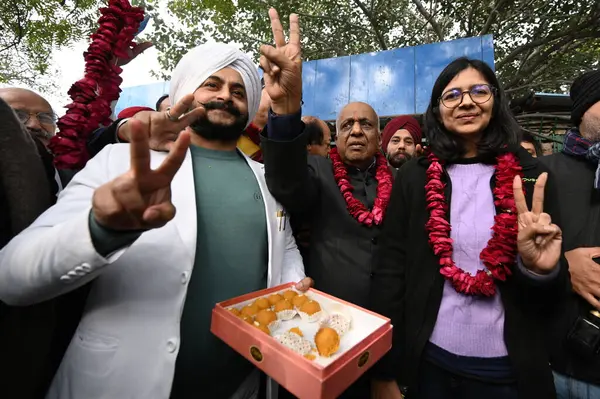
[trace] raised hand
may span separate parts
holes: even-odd
[[[171,182],[184,160],[190,143],[190,132],[181,132],[163,163],[156,170],[152,170],[150,166],[151,156],[149,146],[149,138],[142,123],[135,119],[130,120],[131,136],[130,152],[131,162],[130,170],[124,174],[98,188],[94,193],[92,203],[92,209],[93,215],[99,224],[110,229],[122,231],[159,228],[175,217],[175,208],[171,202]]]
[[[204,115],[205,111],[203,107],[197,107],[190,112],[186,113],[192,106],[194,99],[193,95],[191,94],[185,96],[176,104],[166,112],[144,111],[137,113],[132,119],[139,120],[142,124],[140,128],[149,138],[149,149],[160,151],[168,151],[172,146],[181,131],[183,130],[199,117]],[[131,120],[121,126],[118,132],[119,137],[124,141],[131,142]]]
[[[552,223],[550,215],[543,212],[545,186],[548,178],[547,173],[542,173],[538,178],[534,187],[531,212],[528,208],[522,188],[522,182],[520,176],[515,176],[513,184],[514,197],[518,214],[518,236],[517,240],[518,250],[524,266],[536,273],[544,274],[548,273],[558,265],[561,252],[562,233],[559,227]]]
[[[271,107],[274,113],[283,115],[296,113],[300,110],[302,98],[302,65],[299,22],[296,14],[290,14],[290,23],[289,42],[286,41],[282,25],[276,10],[272,8],[268,11],[276,47],[264,45],[260,48],[261,55],[260,64],[264,72],[265,88],[271,100]]]
[[[127,49],[127,58],[115,58],[112,62],[119,66],[123,66],[126,65],[149,48],[154,45],[150,42],[143,42],[139,43],[135,43],[132,49]]]

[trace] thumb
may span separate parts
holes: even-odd
[[[295,288],[300,291],[305,291],[309,289],[309,288],[313,286],[313,282],[312,278],[308,277],[305,278],[300,281],[300,282],[296,284]]]
[[[417,144],[416,147],[416,152],[419,156],[420,155],[423,153],[423,149],[421,145],[422,144]]]
[[[176,209],[170,201],[148,207],[144,212],[142,217],[145,224],[152,228],[158,228],[163,226],[175,217]]]
[[[137,57],[137,56],[153,46],[153,43],[149,42],[144,42],[136,44],[135,45],[132,50],[132,55],[131,59],[133,59]]]

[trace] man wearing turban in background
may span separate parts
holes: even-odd
[[[385,127],[382,134],[382,148],[391,166],[397,169],[414,157],[420,155],[421,151],[422,132],[418,121],[414,118],[410,116],[400,116],[390,121]]]
[[[304,268],[290,229],[281,227],[283,210],[266,188],[263,167],[236,150],[236,142],[257,111],[261,92],[259,76],[250,59],[234,47],[217,43],[198,46],[185,55],[173,71],[169,95],[174,106],[166,112],[141,111],[122,124],[131,143],[109,146],[92,159],[63,192],[56,204],[0,251],[0,300],[12,305],[29,305],[53,298],[90,283],[91,289],[81,322],[50,388],[47,399],[111,398],[248,398],[258,387],[253,366],[210,333],[211,310],[217,302],[271,286],[300,281],[295,288],[305,291],[313,282],[304,276]],[[168,153],[149,151],[149,137],[156,134],[176,138]]]

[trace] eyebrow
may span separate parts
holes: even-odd
[[[477,86],[481,86],[485,85],[487,86],[491,86],[491,84],[487,83],[478,83],[471,85],[468,90],[470,90],[473,88]],[[462,89],[458,87],[452,87],[454,88],[450,88],[444,91],[443,93],[446,93],[450,91],[455,90],[462,91]]]
[[[207,78],[205,82],[211,80],[217,81],[219,83],[223,85],[227,83],[221,78],[217,76],[212,75]],[[236,82],[235,82],[231,84],[231,86],[232,88],[241,89],[245,91],[245,87],[242,83]]]
[[[351,121],[355,123],[357,122],[355,121],[362,122],[366,121],[371,123],[371,120],[368,120],[370,119],[365,117],[363,118],[356,119],[352,118],[348,118],[342,121],[341,124],[342,125],[346,124],[346,123]]]

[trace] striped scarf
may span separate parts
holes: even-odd
[[[569,130],[565,136],[563,149],[562,152],[566,154],[579,157],[583,157],[598,166],[596,170],[594,184],[595,189],[600,190],[600,142],[594,143],[582,137],[577,129],[574,128]]]

